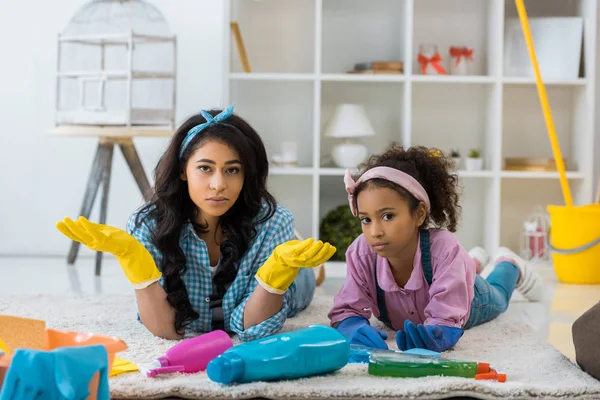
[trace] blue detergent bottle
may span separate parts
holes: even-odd
[[[315,325],[303,329],[282,333],[234,346],[212,360],[207,367],[207,375],[213,381],[224,384],[299,378],[319,374],[332,372],[342,368],[348,363],[350,347],[350,342],[337,330],[327,326]]]

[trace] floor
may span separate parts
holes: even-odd
[[[113,294],[126,293],[132,290],[115,259],[108,254],[104,260],[102,274],[98,279],[94,275],[94,259],[80,257],[75,265],[67,265],[64,257],[58,258],[0,258],[0,295],[25,294]],[[512,303],[507,312],[514,313],[533,328],[537,333],[569,358],[575,359],[571,333],[571,325],[576,318],[600,300],[600,285],[571,285],[558,282],[550,265],[537,264],[536,268],[546,283],[547,291],[544,301],[537,303],[526,302],[517,294],[513,295]],[[342,283],[344,278],[332,277],[330,273],[323,285],[324,292],[334,295]]]

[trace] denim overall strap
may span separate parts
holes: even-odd
[[[429,285],[431,285],[432,279],[432,270],[430,248],[430,236],[428,230],[422,229],[420,232],[420,238],[421,260],[422,265],[425,277]],[[385,298],[385,293],[378,284],[377,273],[377,255],[375,255],[375,282],[376,286],[377,304],[380,315],[379,320],[385,324],[388,328],[393,329],[391,322],[389,319]]]
[[[389,328],[393,330],[393,328],[390,320],[389,320],[387,308],[385,298],[385,294],[383,290],[378,283],[377,272],[377,254],[375,254],[375,267],[374,272],[376,288],[377,304],[378,309],[380,314],[379,319],[382,322]]]
[[[421,258],[421,262],[425,278],[429,286],[431,286],[432,282],[433,273],[432,268],[430,246],[430,235],[428,230],[422,229],[420,232],[420,240]]]

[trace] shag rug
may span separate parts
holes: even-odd
[[[488,362],[500,373],[507,373],[506,383],[452,377],[398,378],[381,378],[368,375],[366,364],[349,364],[339,371],[324,376],[270,383],[262,382],[225,386],[210,381],[205,373],[160,375],[156,378],[148,378],[137,372],[119,375],[110,379],[111,397],[125,399],[155,399],[175,396],[190,399],[221,399],[232,398],[243,399],[257,397],[273,399],[295,399],[324,398],[347,399],[376,398],[422,398],[426,399],[465,396],[482,399],[505,398],[548,398],[552,399],[581,398],[600,398],[600,383],[589,376],[552,346],[537,338],[528,326],[516,323],[507,313],[493,321],[465,332],[455,349],[444,354],[446,358]],[[91,332],[119,337],[130,347],[117,355],[136,363],[148,363],[163,353],[176,342],[153,337],[136,319],[136,304],[133,294],[120,296],[50,296],[0,297],[0,313],[46,320],[49,328]],[[318,287],[313,303],[302,313],[286,322],[283,330],[292,330],[315,324],[328,324],[327,314],[333,299],[321,294]],[[391,348],[396,348],[393,335],[390,331],[389,342]]]

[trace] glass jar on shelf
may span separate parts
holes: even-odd
[[[449,54],[451,58],[450,63],[450,74],[455,75],[472,75],[473,59],[473,49],[465,46],[452,46],[449,50]]]
[[[417,56],[417,60],[420,65],[419,71],[423,75],[445,75],[448,73],[445,69],[442,64],[443,60],[439,52],[437,45],[433,44],[421,44],[419,47],[419,52]]]

